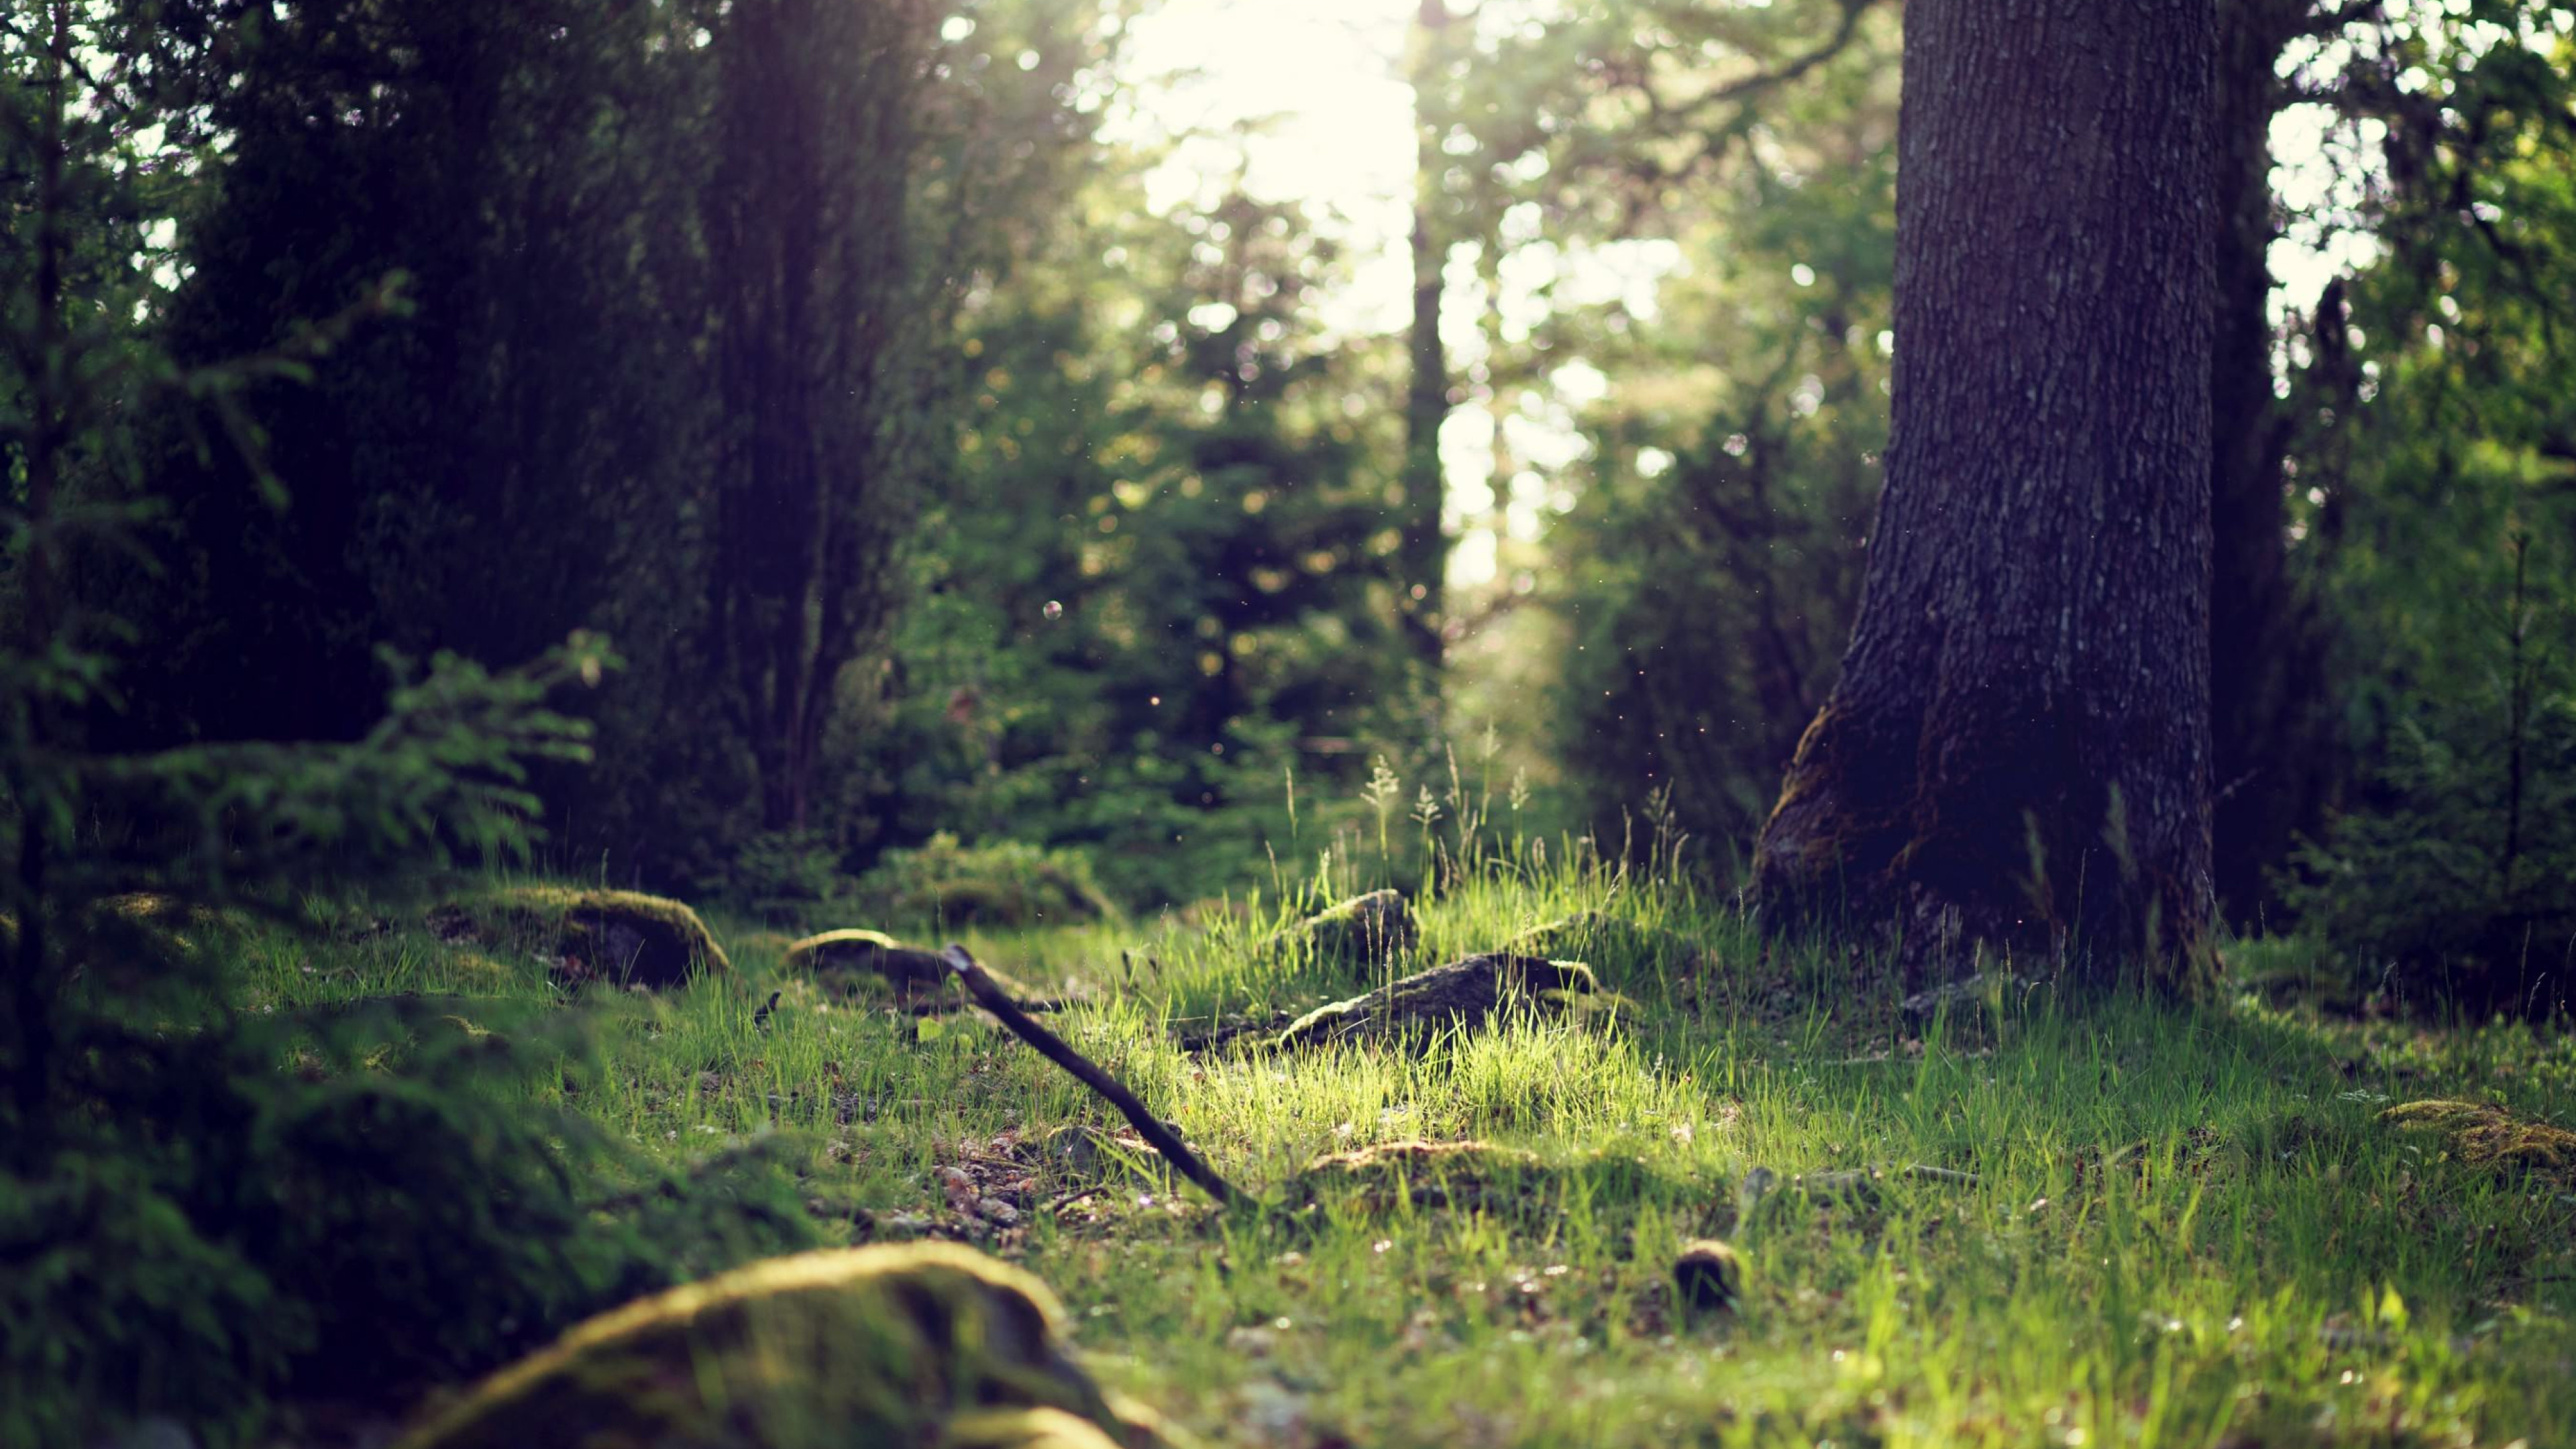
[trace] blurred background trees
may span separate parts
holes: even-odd
[[[1383,755],[1411,801],[1454,743],[1533,785],[1530,821],[1608,838],[1646,801],[1730,884],[1856,611],[1886,435],[1899,6],[1868,1],[1354,4],[1383,83],[1411,97],[1382,194],[1280,182],[1257,115],[1158,113],[1154,27],[1214,26],[1259,64],[1260,16],[1210,0],[1098,4],[332,0],[96,0],[83,62],[116,75],[130,182],[68,263],[181,368],[268,351],[400,279],[404,311],[357,322],[310,381],[245,378],[229,407],[137,414],[119,473],[63,488],[141,503],[151,549],[67,551],[68,596],[138,622],[115,646],[126,686],[78,706],[102,746],[358,736],[380,712],[379,645],[508,666],[589,627],[628,661],[587,698],[597,761],[536,774],[558,869],[761,901],[814,900],[937,836],[1075,850],[1128,905],[1172,904],[1310,864]],[[2547,4],[2253,1],[2221,7],[2221,351],[2214,368],[2219,891],[2241,928],[2315,922],[2359,961],[2460,961],[2512,975],[2563,949],[2571,684],[2564,640],[2576,557],[2568,352],[2571,15]],[[2445,901],[2402,930],[2355,901]],[[33,285],[27,228],[11,227],[12,296]]]

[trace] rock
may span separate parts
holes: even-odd
[[[846,995],[862,988],[872,979],[890,987],[897,996],[908,998],[933,995],[943,990],[950,972],[936,952],[902,944],[882,932],[860,929],[826,931],[794,942],[787,949],[783,963],[788,972],[808,975]]]
[[[834,1449],[850,1445],[975,1445],[1001,1449],[1131,1449],[1170,1442],[1151,1415],[1105,1395],[1062,1346],[1063,1314],[1045,1285],[1023,1271],[953,1244],[926,1242],[819,1251],[765,1261],[638,1301],[577,1326],[556,1343],[492,1377],[402,1441],[402,1449],[495,1449],[578,1444],[597,1449]]]
[[[1315,960],[1354,966],[1378,965],[1398,959],[1416,949],[1420,937],[1417,922],[1400,892],[1385,888],[1345,900],[1294,925],[1279,938],[1282,944],[1300,945]]]
[[[1725,1243],[1715,1239],[1702,1239],[1686,1243],[1676,1258],[1672,1275],[1685,1307],[1707,1310],[1732,1309],[1741,1298],[1742,1268],[1736,1253]]]
[[[2380,1120],[2402,1127],[2426,1127],[2442,1133],[2459,1159],[2469,1164],[2543,1172],[2565,1176],[2576,1170],[2576,1132],[2518,1116],[2492,1104],[2446,1099],[2427,1099],[2390,1106],[2379,1114]]]
[[[1600,910],[1587,909],[1558,920],[1535,926],[1515,937],[1503,948],[1512,953],[1640,966],[1661,961],[1684,973],[1696,969],[1706,960],[1706,952],[1676,932],[1647,927]]]
[[[1519,1000],[1536,1009],[1581,1013],[1625,1008],[1625,1000],[1600,988],[1590,969],[1581,963],[1502,953],[1486,953],[1465,958],[1402,979],[1358,997],[1316,1008],[1284,1029],[1276,1040],[1278,1048],[1312,1047],[1350,1039],[1383,1040],[1414,1031],[1482,1025],[1509,1001]]]
[[[444,943],[517,950],[545,961],[553,978],[570,985],[593,981],[653,989],[677,986],[703,972],[730,973],[730,962],[694,910],[678,901],[636,892],[522,885],[449,901],[429,911],[426,926]]]

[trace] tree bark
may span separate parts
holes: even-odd
[[[2213,216],[2208,139],[2216,24],[2213,0],[2128,4],[1918,0],[1908,8],[1900,137],[1891,449],[1859,615],[1836,687],[1804,735],[1756,849],[1757,886],[1767,914],[1786,923],[1836,914],[1899,926],[1914,975],[1974,942],[2057,957],[2098,978],[2137,958],[2167,982],[2201,959],[2211,903],[2209,649]]]
[[[851,6],[820,0],[746,0],[729,11],[715,41],[723,168],[707,223],[718,385],[725,417],[715,504],[711,656],[731,666],[733,718],[756,770],[761,825],[770,831],[807,829],[836,683],[885,625],[892,605],[892,550],[909,506],[896,456],[908,429],[905,331],[924,309],[908,238],[917,54],[927,46],[926,7],[909,0]]]
[[[2213,878],[2220,908],[2234,921],[2257,922],[2267,893],[2266,873],[2286,859],[2295,835],[2319,821],[2331,751],[2325,747],[2323,662],[2328,655],[2319,620],[2290,582],[2286,557],[2284,464],[2294,431],[2288,409],[2273,393],[2268,247],[2276,237],[2268,126],[2288,97],[2275,69],[2289,40],[2325,27],[2312,0],[2232,0],[2222,8],[2213,110],[2213,180],[2218,208],[2215,335],[2212,362],[2213,443],[2211,480],[2213,567],[2211,642],[2214,814]]]
[[[1435,691],[1444,652],[1442,609],[1448,545],[1443,526],[1444,484],[1438,438],[1449,411],[1447,360],[1439,326],[1448,246],[1436,213],[1441,206],[1447,159],[1428,93],[1441,82],[1445,33],[1452,21],[1443,0],[1420,0],[1417,23],[1415,74],[1417,142],[1417,189],[1411,238],[1413,302],[1408,340],[1409,374],[1405,408],[1406,439],[1401,481],[1404,505],[1399,552],[1405,632]]]

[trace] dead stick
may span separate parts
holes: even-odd
[[[984,1008],[1045,1057],[1059,1065],[1117,1108],[1144,1138],[1184,1175],[1221,1205],[1232,1207],[1245,1200],[1149,1111],[1143,1103],[1117,1081],[1023,1011],[994,977],[977,963],[962,945],[950,944],[941,955],[951,971]]]

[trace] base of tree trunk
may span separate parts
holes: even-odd
[[[1941,730],[1947,749],[1926,749],[1925,724],[1876,716],[1836,693],[1805,732],[1755,850],[1756,890],[1765,923],[1774,930],[1877,934],[1896,952],[1908,990],[1918,990],[2007,959],[2020,975],[2068,973],[2097,985],[2125,978],[2162,990],[2192,990],[2213,977],[2207,885],[2141,859],[2140,820],[2105,775],[2085,768],[2080,723],[2007,706],[1957,733]],[[1930,780],[1916,766],[1928,754],[1940,765]],[[1981,741],[1970,758],[1957,748],[1963,737]]]

